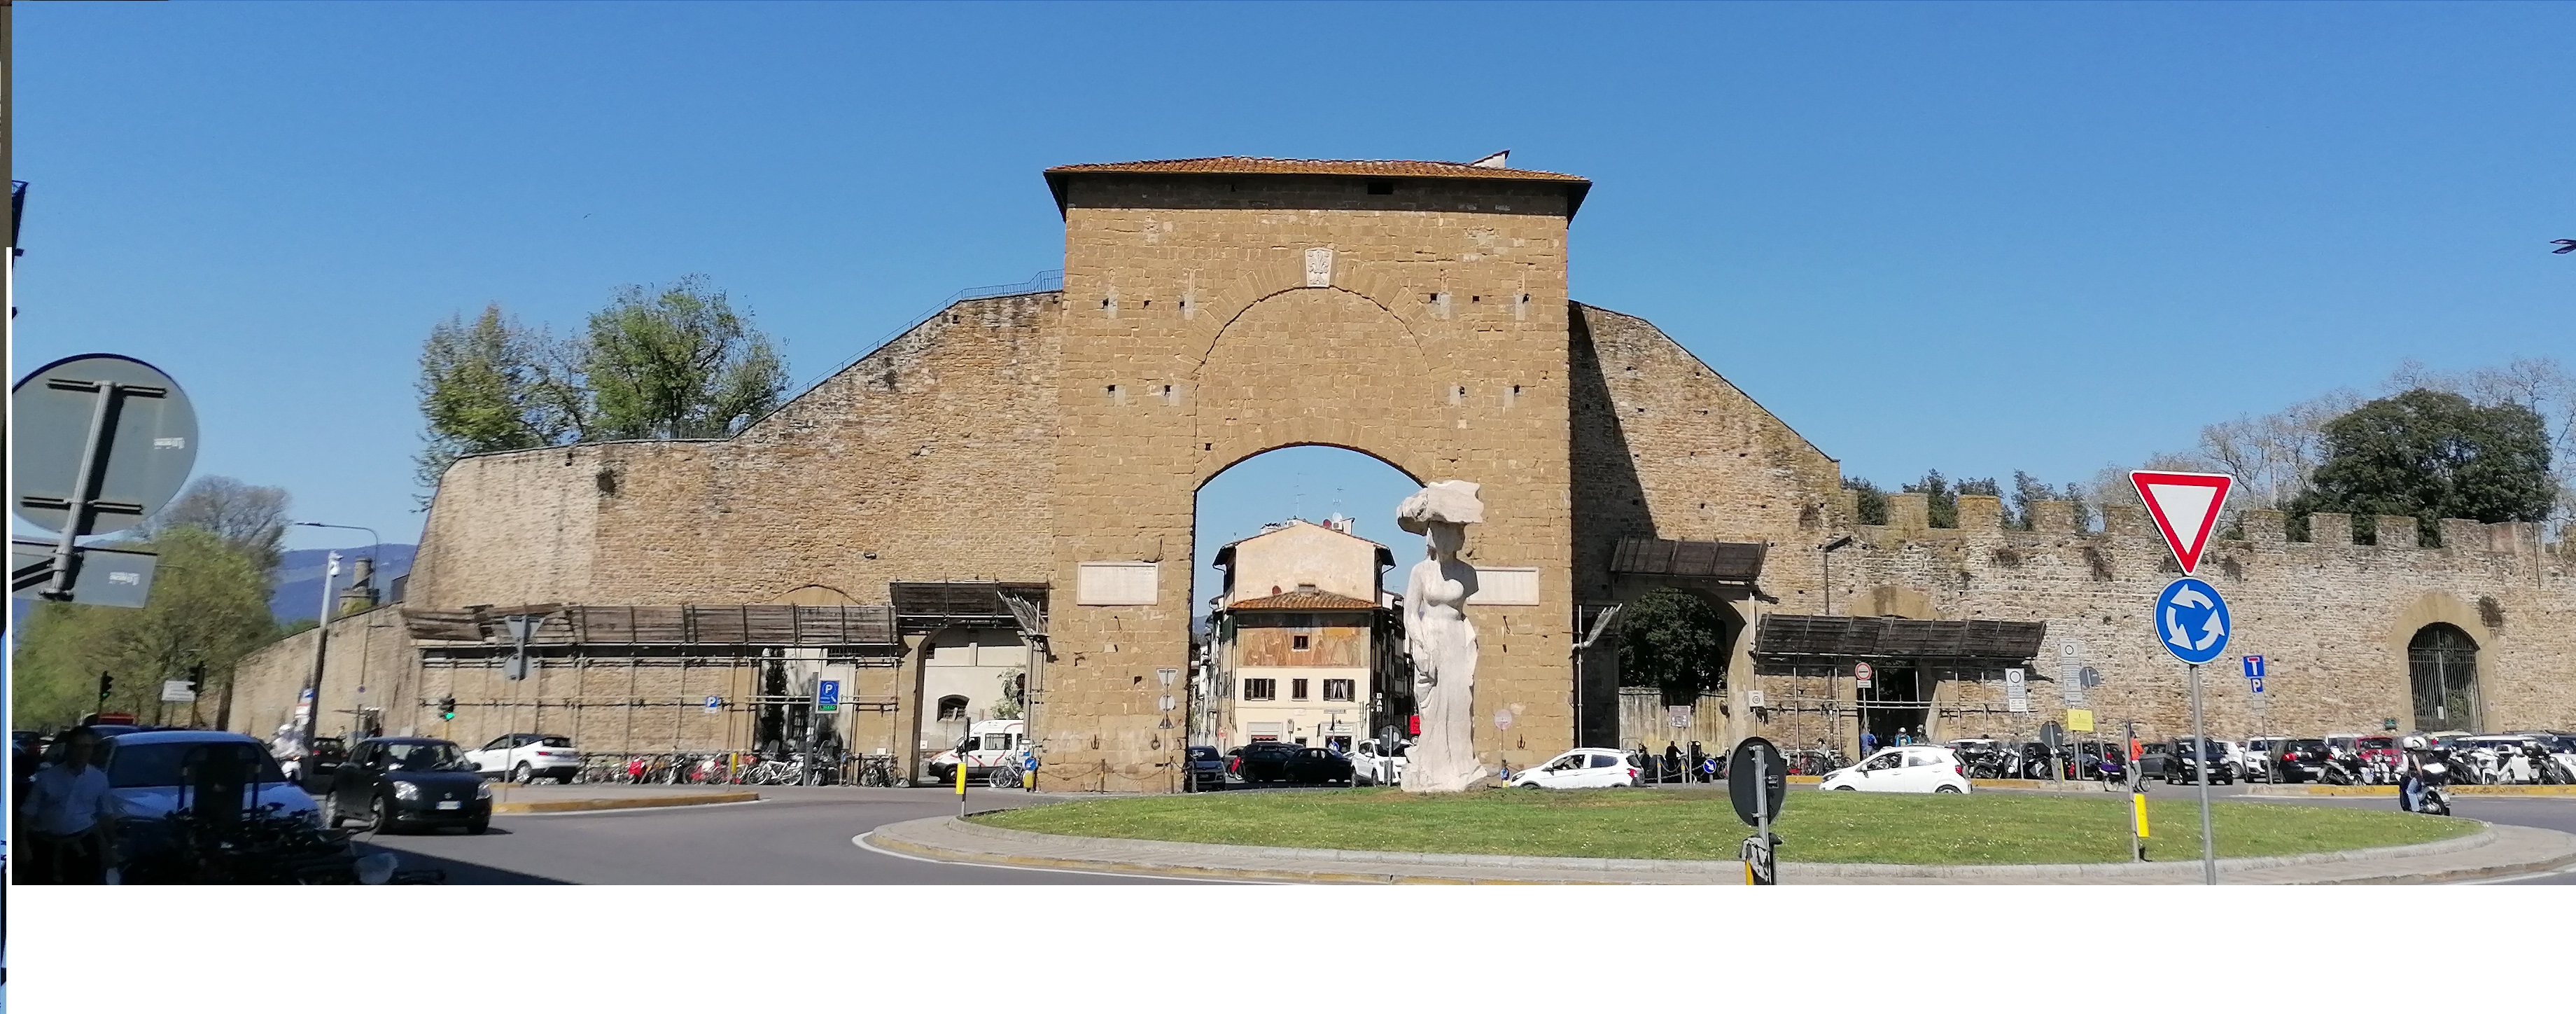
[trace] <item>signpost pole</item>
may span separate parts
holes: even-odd
[[[2129,755],[2126,769],[2132,801],[2131,813],[2132,861],[2145,862],[2144,842],[2146,835],[2143,778],[2139,768],[2139,753],[2136,749],[2135,721],[2126,722],[2126,742],[2123,747]]]
[[[1776,857],[1771,856],[1771,839],[1769,830],[1771,815],[1768,803],[1769,774],[1765,762],[1765,751],[1755,750],[1752,757],[1756,787],[1756,831],[1761,853],[1765,858],[1762,882],[1776,883]]]
[[[2201,665],[2189,664],[2189,685],[2194,737],[2194,777],[2197,781],[2204,866],[2204,884],[2218,884],[2209,788],[2211,780],[2202,701]]]

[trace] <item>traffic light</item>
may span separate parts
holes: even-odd
[[[1407,735],[1418,736],[1421,734],[1421,716],[1417,714],[1408,717],[1407,727],[1408,731]]]
[[[189,687],[191,695],[197,695],[202,693],[205,680],[205,667],[203,663],[193,665],[190,672]]]
[[[439,703],[441,721],[452,721],[456,714],[456,700],[452,695],[442,696]]]
[[[109,674],[102,673],[99,680],[98,699],[102,706],[109,698],[113,684],[113,679]]]

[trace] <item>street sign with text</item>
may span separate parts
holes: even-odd
[[[1869,689],[1873,688],[1874,669],[1868,662],[1855,663],[1854,670],[1856,685],[1859,689]]]
[[[2005,673],[2005,691],[2007,710],[2014,713],[2025,713],[2029,711],[2026,684],[2025,670],[2018,668],[2006,668]]]
[[[816,710],[822,712],[836,712],[840,701],[841,682],[837,680],[822,680],[817,683]]]

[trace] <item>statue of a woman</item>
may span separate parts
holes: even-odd
[[[1467,524],[1482,522],[1478,484],[1454,480],[1433,483],[1404,501],[1398,509],[1398,523],[1404,530],[1426,536],[1427,558],[1410,570],[1404,600],[1407,652],[1413,667],[1416,708],[1422,719],[1422,730],[1409,752],[1402,787],[1409,792],[1458,792],[1485,777],[1473,751],[1473,679],[1478,657],[1477,635],[1462,609],[1478,588],[1475,569],[1459,560]]]

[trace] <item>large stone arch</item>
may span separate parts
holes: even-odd
[[[1419,339],[1397,315],[1377,301],[1349,290],[1319,287],[1274,293],[1236,315],[1189,375],[1187,396],[1196,398],[1192,419],[1200,460],[1193,490],[1235,463],[1270,450],[1296,445],[1328,445],[1353,450],[1378,458],[1420,482],[1440,471],[1439,448],[1418,435],[1449,427],[1442,410],[1451,404],[1425,360]]]

